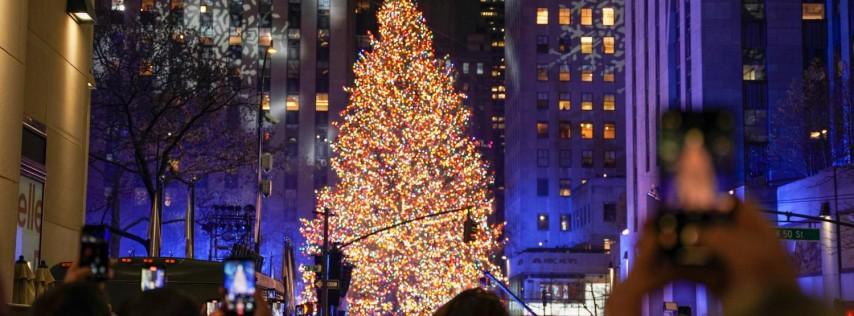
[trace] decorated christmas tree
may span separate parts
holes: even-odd
[[[411,315],[428,315],[462,290],[477,286],[483,269],[496,270],[489,260],[499,245],[498,240],[502,227],[487,225],[493,202],[488,190],[492,180],[478,150],[478,142],[465,134],[471,112],[462,102],[466,96],[454,91],[454,72],[447,60],[435,58],[432,46],[432,35],[424,19],[411,0],[386,0],[378,14],[379,38],[371,37],[372,50],[363,54],[354,66],[355,84],[349,89],[350,102],[342,114],[343,119],[337,126],[339,133],[333,145],[332,166],[339,179],[336,185],[319,192],[317,210],[330,209],[330,238],[332,242],[345,243],[396,224],[438,213],[444,214],[406,223],[355,242],[343,249],[345,261],[354,267],[347,297],[350,313],[354,315],[402,314]],[[312,221],[304,220],[301,230],[307,241],[306,253],[317,255],[323,242],[323,217],[319,216]],[[314,300],[314,272],[302,271],[307,289],[302,293],[302,300]],[[464,224],[469,219],[474,221],[473,235],[464,239]],[[467,210],[456,212],[447,211],[463,208]]]

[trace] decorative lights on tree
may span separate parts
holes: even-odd
[[[477,286],[483,269],[497,270],[488,259],[497,248],[502,226],[488,226],[486,219],[492,212],[492,200],[487,189],[492,180],[477,148],[479,143],[465,136],[470,112],[462,103],[465,96],[454,91],[453,71],[449,63],[434,56],[431,33],[424,19],[411,0],[387,0],[378,14],[379,39],[371,38],[372,51],[364,53],[354,67],[355,85],[349,89],[350,103],[342,113],[343,121],[335,125],[340,132],[333,146],[332,166],[340,179],[335,187],[322,189],[318,197],[318,210],[329,208],[334,216],[329,219],[331,242],[347,242],[389,226],[426,215],[471,206],[468,211],[456,212],[408,223],[364,239],[343,249],[345,260],[355,266],[347,297],[350,314],[356,315],[398,314],[428,315],[463,289]],[[319,216],[312,221],[304,220],[301,230],[309,245],[304,251],[317,255],[323,242],[323,218]],[[302,300],[314,300],[314,272],[302,270],[306,288],[302,295]],[[464,241],[464,224],[470,215],[476,230],[468,242]]]

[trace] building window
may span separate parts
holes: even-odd
[[[468,74],[469,72],[469,64],[468,62],[464,62],[462,66],[462,70],[464,74]]]
[[[603,40],[603,48],[604,54],[614,54],[615,52],[615,37],[604,37]]]
[[[612,140],[616,138],[616,124],[613,122],[606,122],[605,124],[604,122],[603,134],[603,138],[607,140]]]
[[[537,181],[537,195],[540,196],[548,196],[548,179],[546,178],[538,178]]]
[[[558,42],[558,51],[561,53],[565,53],[569,52],[570,45],[571,41],[571,37],[569,36],[560,36]]]
[[[582,93],[582,97],[581,108],[584,111],[589,111],[593,110],[593,98],[592,93]]]
[[[571,196],[571,180],[569,179],[564,178],[559,180],[559,193],[561,197],[567,197]]]
[[[538,54],[546,54],[548,53],[549,45],[549,37],[546,35],[539,35],[537,38],[537,44],[536,49]]]
[[[570,168],[571,166],[571,151],[567,149],[563,149],[559,151],[559,166],[562,168]]]
[[[571,22],[571,9],[569,8],[560,8],[559,11],[559,24],[564,25],[569,25]]]
[[[616,152],[614,151],[605,151],[604,154],[604,158],[603,162],[604,168],[616,168]]]
[[[286,97],[286,110],[289,111],[298,111],[300,107],[299,102],[299,96],[297,95],[290,95]]]
[[[537,224],[538,230],[548,230],[548,214],[544,213],[541,213],[537,215]]]
[[[537,8],[536,23],[536,24],[541,25],[547,25],[548,23],[548,9],[546,8]]]
[[[587,168],[592,168],[593,166],[593,151],[583,151],[582,154],[582,167]],[[586,179],[582,179],[582,184],[584,184],[587,182]]]
[[[612,223],[616,221],[616,204],[614,203],[604,203],[603,206],[603,221],[605,222]]]
[[[564,214],[560,215],[560,230],[564,232],[572,230],[571,229],[571,215],[567,214]]]
[[[584,82],[592,82],[593,80],[593,70],[592,66],[586,65],[582,67],[581,77],[581,81]]]
[[[582,8],[581,11],[581,25],[585,25],[588,26],[593,24],[593,9],[591,8]]]
[[[559,94],[558,106],[559,110],[564,111],[569,111],[571,108],[570,94],[565,92],[563,92]]]
[[[802,20],[823,20],[825,12],[824,3],[803,3],[802,6]]]
[[[615,77],[614,72],[612,69],[605,69],[603,73],[603,82],[613,82],[615,81]]]
[[[614,8],[603,8],[602,10],[603,22],[602,22],[604,26],[613,26],[615,22],[615,12]]]
[[[540,109],[548,109],[549,101],[549,97],[547,92],[538,92],[537,97],[537,108]]]
[[[584,122],[580,124],[581,128],[581,135],[582,139],[593,139],[594,131],[593,124],[590,122]]]
[[[567,82],[570,81],[570,70],[569,65],[565,64],[562,64],[561,66],[560,64],[559,80],[563,82]]]
[[[547,149],[538,149],[537,152],[537,166],[542,168],[550,166],[549,165],[549,150]]]
[[[764,65],[743,65],[743,81],[765,81],[765,69]]]
[[[316,94],[316,100],[315,104],[317,113],[318,112],[326,112],[328,111],[329,103],[329,97],[328,93],[320,93]]]
[[[483,75],[484,71],[484,64],[482,63],[477,63],[477,67],[476,71],[477,75]]]
[[[584,54],[592,54],[593,50],[593,38],[591,37],[581,37],[581,52]]]
[[[560,139],[570,139],[571,137],[571,126],[570,122],[566,121],[560,121],[559,124],[559,135]]]
[[[548,69],[546,65],[540,64],[541,65],[537,65],[537,80],[540,81],[547,81],[549,80]]]
[[[548,123],[543,121],[536,122],[536,126],[538,138],[548,138]]]
[[[606,111],[615,111],[616,107],[615,100],[615,95],[613,94],[604,94],[603,99],[603,110]]]

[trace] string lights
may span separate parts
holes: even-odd
[[[464,289],[476,287],[484,269],[497,271],[488,258],[498,249],[502,226],[486,224],[494,203],[487,188],[493,181],[478,150],[479,142],[465,135],[471,113],[462,102],[466,95],[454,91],[454,72],[447,60],[434,57],[431,34],[422,15],[411,0],[386,0],[378,14],[379,38],[371,37],[371,51],[362,53],[354,66],[355,86],[348,88],[350,102],[342,114],[343,121],[335,124],[339,132],[332,148],[334,155],[331,164],[339,179],[336,186],[319,191],[317,205],[319,210],[329,208],[334,216],[329,219],[331,242],[346,242],[388,226],[425,215],[470,206],[470,211],[447,214],[411,223],[372,236],[343,249],[345,260],[355,266],[347,296],[349,313],[353,315],[430,315],[439,306]],[[323,242],[323,217],[302,221],[301,231],[308,243],[302,250],[309,255],[317,255]],[[302,301],[315,301],[315,273],[301,266],[305,290],[301,295]],[[464,242],[463,226],[467,216],[475,220],[476,228],[472,241]]]

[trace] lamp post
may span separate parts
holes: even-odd
[[[837,294],[839,300],[842,300],[842,271],[843,267],[842,256],[842,248],[840,220],[841,221],[839,212],[838,197],[837,166],[832,162],[838,157],[831,157],[828,159],[829,144],[827,128],[823,130],[810,132],[809,138],[813,140],[821,141],[823,146],[822,151],[823,161],[831,166],[832,170],[834,205],[835,226],[834,223],[824,222],[821,227],[826,230],[835,229],[833,236],[828,235],[827,238],[835,238],[836,258]],[[829,209],[829,202],[825,202],[822,206],[820,214],[821,219],[831,220],[831,215]],[[830,251],[834,245],[827,245],[829,248],[825,251]]]
[[[257,165],[257,180],[256,185],[257,187],[255,209],[255,218],[253,240],[254,244],[253,248],[256,254],[260,254],[260,231],[262,208],[262,203],[264,187],[262,171],[263,146],[263,130],[262,132],[264,112],[263,106],[264,98],[263,91],[265,80],[265,71],[267,67],[267,61],[269,56],[276,53],[272,40],[269,45],[264,51],[264,55],[262,63],[260,78],[259,97],[257,113]]]
[[[156,136],[155,169],[155,189],[153,203],[150,216],[149,241],[149,251],[148,256],[153,257],[160,257],[162,212],[164,181],[164,176],[160,170],[161,168],[160,135]],[[172,138],[172,134],[170,131],[167,135],[167,139]]]

